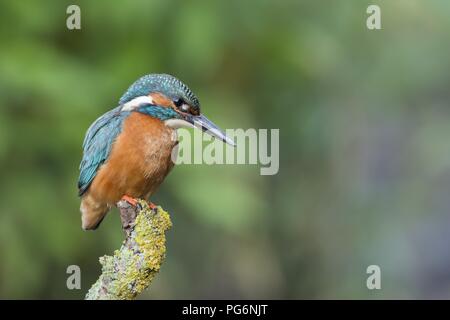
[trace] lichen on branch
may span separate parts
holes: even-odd
[[[160,207],[151,210],[145,200],[139,200],[136,208],[124,201],[118,202],[118,207],[120,211],[123,228],[127,236],[120,249],[115,251],[113,256],[104,256],[99,259],[102,266],[102,273],[99,278],[86,295],[86,300],[107,300],[122,299],[126,300],[133,299],[145,289],[149,286],[155,276],[159,271],[165,257],[165,253],[166,249],[165,244],[165,233],[172,225],[169,214]]]

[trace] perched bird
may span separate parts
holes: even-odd
[[[233,141],[220,129],[201,113],[199,100],[187,86],[175,77],[165,74],[151,74],[142,77],[132,84],[121,98],[117,107],[99,117],[88,129],[83,142],[83,155],[80,167],[78,186],[81,203],[82,228],[86,230],[97,228],[109,210],[123,198],[132,204],[136,203],[136,198],[147,198],[155,192],[174,165],[171,158],[172,150],[177,144],[176,129],[182,127],[196,127],[234,146]]]

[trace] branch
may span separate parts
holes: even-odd
[[[159,207],[157,209],[151,210],[145,200],[138,200],[138,204],[135,208],[125,201],[120,201],[118,204],[123,227],[126,237],[120,249],[115,251],[113,256],[106,256],[100,257],[99,261],[102,266],[102,273],[96,282],[87,293],[85,299],[90,300],[108,300],[121,299],[128,300],[133,299],[145,289],[149,286],[155,276],[158,272],[165,257],[165,233],[172,225],[169,214]]]

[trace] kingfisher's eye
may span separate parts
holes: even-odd
[[[179,99],[175,101],[174,102],[175,106],[179,107],[183,105],[184,103],[183,99],[179,98],[181,99]]]
[[[190,108],[187,104],[182,104],[180,108],[182,110],[180,111],[187,112],[191,109]]]
[[[180,111],[184,113],[191,113],[191,107],[181,98],[176,100],[175,99],[174,103],[177,109]]]

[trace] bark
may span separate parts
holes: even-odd
[[[148,287],[158,272],[164,260],[166,248],[165,245],[165,232],[172,226],[169,214],[160,207],[152,210],[144,200],[138,200],[138,205],[134,207],[124,200],[118,203],[122,224],[126,237],[120,249],[115,251],[113,256],[104,256],[99,259],[102,266],[102,273],[97,281],[88,292],[85,299],[90,300],[110,300],[121,299],[128,300],[133,299],[144,290]]]

